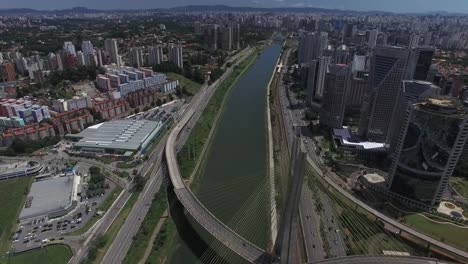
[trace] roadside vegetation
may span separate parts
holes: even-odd
[[[60,244],[52,245],[37,249],[18,254],[8,257],[5,263],[10,264],[25,264],[36,263],[40,264],[44,263],[51,264],[63,264],[68,263],[72,256],[72,253],[70,249],[67,245]]]
[[[175,224],[172,219],[169,218],[164,224],[161,229],[159,233],[155,239],[153,245],[152,250],[145,264],[151,264],[168,263],[171,261],[168,258],[172,253],[175,246],[177,242],[176,232],[176,228]]]
[[[17,221],[24,204],[34,177],[21,177],[21,178],[5,180],[0,181],[0,200],[2,204],[2,207],[0,211],[0,256],[2,256],[9,250],[12,236],[15,230]]]
[[[105,212],[109,209],[112,204],[122,191],[122,187],[121,187],[117,185],[116,186],[112,191],[106,198],[102,203],[97,210],[97,211],[101,211]],[[99,216],[95,213],[86,223],[83,227],[76,231],[66,234],[72,236],[77,235],[81,235],[87,232],[102,216],[103,215]]]
[[[179,80],[179,85],[185,89],[190,95],[194,95],[199,92],[201,86],[202,85],[198,83],[187,78],[182,75],[176,73],[170,72],[165,75],[169,76],[167,77],[174,80]]]
[[[136,235],[134,236],[132,244],[126,256],[123,261],[123,263],[129,263],[127,264],[137,263],[141,260],[150,241],[152,235],[156,228],[158,223],[167,207],[167,198],[165,192],[164,186],[162,186],[161,189],[152,200],[151,206],[140,227]]]
[[[134,205],[138,199],[140,192],[136,192],[131,195],[129,199],[116,218],[110,227],[104,235],[94,240],[93,244],[90,247],[87,258],[82,262],[87,264],[94,263],[101,263],[107,251],[110,247],[115,238],[120,230]]]
[[[209,103],[205,109],[191,132],[186,144],[182,148],[178,156],[178,163],[183,177],[187,179],[191,175],[203,148],[207,140],[217,115],[222,107],[223,101],[228,92],[240,76],[256,58],[258,54],[254,53],[251,57],[248,58],[234,69],[233,73],[220,85],[211,98]]]
[[[451,177],[450,182],[451,186],[455,189],[458,194],[463,197],[468,198],[468,181],[466,178],[458,177]]]

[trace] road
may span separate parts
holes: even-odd
[[[144,176],[152,167],[154,171],[158,171],[150,176],[149,180],[122,227],[105,256],[102,263],[121,263],[125,257],[142,222],[148,211],[154,196],[160,188],[162,183],[161,163],[161,159],[168,136],[169,135],[165,135],[153,152],[148,160],[142,167],[140,173]],[[206,85],[202,86],[200,92],[193,97],[190,103],[190,107],[195,109],[193,117],[184,128],[175,145],[177,151],[179,151],[187,140],[191,130],[206,107],[211,97],[219,86],[233,71],[231,66],[221,78],[209,86]],[[175,119],[176,121],[181,118],[189,106],[182,107]],[[243,61],[249,53],[244,50],[236,55],[243,56],[240,61]]]
[[[316,213],[316,208],[311,191],[308,187],[304,187],[303,192],[302,199],[300,203],[300,216],[302,225],[305,247],[308,262],[314,262],[322,260],[325,258],[323,247],[323,242],[320,236],[320,216]],[[309,239],[313,237],[316,239]]]
[[[332,180],[337,177],[331,172],[321,170],[322,162],[321,158],[317,156],[315,151],[316,147],[311,137],[310,130],[306,127],[306,123],[304,120],[304,105],[301,101],[296,99],[292,93],[289,101],[286,93],[286,89],[279,89],[285,93],[281,94],[282,105],[285,109],[284,114],[285,124],[288,135],[288,142],[292,142],[293,134],[292,126],[297,125],[303,127],[303,142],[308,152],[307,159],[308,162],[316,173],[321,176],[329,185],[359,206],[382,221],[389,224],[402,231],[424,241],[432,246],[435,246],[460,258],[467,262],[468,258],[468,252],[464,251],[435,239],[409,227],[383,214],[360,200],[354,196],[337,184]],[[285,71],[288,67],[283,67]]]

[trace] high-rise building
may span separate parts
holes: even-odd
[[[345,45],[341,45],[335,50],[334,57],[334,63],[337,64],[348,64],[350,61],[350,52],[347,46]]]
[[[218,38],[219,44],[218,42],[218,47],[224,50],[231,50],[232,48],[232,38],[233,40],[232,28],[227,26],[222,26],[218,28],[218,34],[219,34]]]
[[[391,191],[406,200],[414,201],[431,206],[437,205],[441,200],[442,196],[448,185],[449,179],[453,172],[462,152],[468,136],[467,114],[463,108],[458,106],[456,102],[446,98],[431,97],[413,104],[406,113],[390,168],[387,186]]]
[[[121,66],[121,62],[118,51],[117,40],[115,39],[106,39],[104,43],[105,50],[109,56],[109,59],[110,63],[114,63],[119,67]]]
[[[316,99],[322,99],[324,90],[326,73],[327,73],[328,67],[332,60],[332,59],[333,58],[324,56],[325,57],[320,57],[318,60],[318,65],[317,78],[315,90],[315,95],[314,95]]]
[[[368,44],[368,48],[370,49],[374,49],[376,47],[378,35],[378,29],[374,29],[369,32]]]
[[[63,47],[64,52],[71,54],[75,56],[76,56],[76,50],[74,44],[70,41],[65,41]]]
[[[300,75],[301,83],[304,88],[306,92],[306,103],[309,104],[311,103],[314,97],[315,93],[315,89],[317,80],[318,68],[318,60],[312,60],[311,62],[307,63],[303,63],[300,68],[301,70]]]
[[[415,48],[419,46],[420,39],[420,35],[415,33],[410,36],[409,45],[409,47],[410,49]]]
[[[83,54],[87,55],[94,54],[94,47],[92,43],[90,42],[92,41],[83,41],[81,47],[81,51],[82,49]]]
[[[298,57],[299,63],[306,63],[318,58],[323,55],[323,51],[328,45],[328,35],[325,31],[320,33],[308,33],[303,35],[299,38]]]
[[[395,111],[400,91],[401,83],[406,73],[407,62],[409,50],[397,47],[377,47],[374,51],[371,62],[369,81],[369,87],[365,97],[361,114],[359,133],[363,136],[372,141],[382,143],[387,142],[389,134],[391,120]]]
[[[151,66],[156,65],[161,63],[163,59],[163,49],[161,45],[156,45],[158,46],[150,46],[149,49],[148,62],[149,66]]]
[[[195,22],[194,23],[194,34],[197,35],[201,35],[203,34],[202,27],[202,23],[198,21],[197,21]]]
[[[205,48],[209,50],[217,50],[218,48],[218,31],[219,25],[213,24],[209,24],[211,25],[206,25],[203,27],[204,43]]]
[[[237,23],[231,23],[230,26],[232,30],[232,49],[236,49],[236,50],[240,49],[240,25]]]
[[[433,32],[429,31],[424,35],[424,46],[431,46],[432,40],[432,33]]]
[[[11,81],[15,80],[17,75],[15,69],[15,67],[13,63],[5,63],[0,65],[0,76],[2,81]]]
[[[78,51],[76,55],[78,63],[78,65],[82,66],[85,65],[86,65],[85,58],[85,56],[83,52],[82,51]]]
[[[348,82],[350,77],[349,67],[347,65],[339,64],[335,64],[333,65],[329,65],[325,80],[325,88],[323,94],[323,100],[320,112],[320,124],[329,128],[342,128],[343,120],[346,106]]]
[[[363,75],[361,76],[357,76],[353,73],[349,81],[349,86],[347,90],[347,95],[346,108],[354,110],[359,111],[363,103],[364,96],[367,90],[368,86],[368,73],[361,74]]]
[[[432,60],[435,50],[433,47],[418,47],[411,50],[409,59],[406,79],[413,80],[411,79],[418,80],[427,80],[429,70],[432,64]]]
[[[138,68],[142,66],[143,66],[143,51],[141,47],[133,47],[131,48],[130,48],[128,56],[129,58],[129,62],[130,66]]]
[[[180,68],[183,68],[183,54],[182,45],[178,44],[170,44],[169,47],[169,61],[170,61],[175,64]]]

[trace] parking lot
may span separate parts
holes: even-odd
[[[43,246],[50,242],[60,241],[61,240],[66,239],[67,234],[78,230],[84,226],[94,215],[105,213],[97,211],[100,206],[116,186],[113,182],[108,181],[109,187],[102,196],[92,198],[84,199],[68,214],[58,218],[50,219],[46,216],[37,217],[23,222],[12,238],[13,240],[12,248],[11,252],[20,252]]]

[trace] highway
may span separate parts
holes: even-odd
[[[321,163],[321,160],[314,151],[316,147],[310,137],[310,132],[308,128],[303,130],[304,145],[308,151],[307,160],[315,172],[323,178],[331,186],[353,202],[384,222],[389,224],[399,229],[404,232],[420,239],[428,243],[463,259],[466,261],[468,260],[468,253],[455,247],[444,243],[415,230],[383,214],[360,200],[335,183],[331,178],[330,172],[325,173],[320,167]],[[286,130],[288,134],[288,143],[291,144],[293,136],[293,126],[297,126],[306,127],[306,123],[303,121],[304,117],[304,113],[301,107],[303,103],[295,98],[291,93],[290,97],[291,101],[288,100],[286,93],[286,88],[280,89],[282,106],[285,110],[284,115]],[[288,67],[283,67],[283,73],[287,71]],[[317,240],[314,237],[304,238],[307,239]],[[342,249],[338,250],[334,251],[342,254]],[[307,223],[303,218],[303,223]],[[341,247],[340,242],[337,246]]]
[[[300,203],[300,216],[303,232],[305,246],[307,257],[307,262],[314,262],[322,260],[325,258],[323,247],[323,242],[320,236],[320,217],[318,213],[317,215],[315,204],[313,200],[312,193],[308,187],[304,187],[303,192],[302,199]],[[310,237],[316,237],[316,239],[310,239]]]
[[[197,120],[197,109],[201,106],[203,107],[209,100],[205,99],[206,94],[210,96],[215,90],[207,88],[199,93],[201,96],[195,99],[185,111],[183,118],[176,125],[172,131],[166,143],[166,157],[171,181],[173,185],[176,196],[182,204],[189,215],[211,234],[215,238],[237,254],[250,262],[255,263],[265,261],[268,256],[264,251],[240,236],[220,221],[208,210],[202,204],[185,185],[177,163],[176,150],[180,146],[175,141],[180,137],[184,137],[187,133],[183,131]],[[232,66],[219,80],[221,82],[229,75],[232,70]],[[247,57],[249,53],[244,56]]]
[[[145,175],[153,167],[153,171],[145,187],[114,241],[103,259],[103,263],[121,263],[125,257],[141,224],[149,209],[154,196],[159,190],[162,184],[161,158],[166,144],[166,141],[169,136],[166,134],[157,146],[147,162],[143,165],[140,171],[140,175]],[[185,106],[181,108],[178,114],[175,118],[176,122],[181,116],[187,112],[187,108],[194,108],[193,117],[184,128],[183,132],[176,141],[176,152],[179,151],[188,138],[190,129],[194,126],[200,116],[207,105],[211,97],[219,86],[232,72],[232,66],[221,78],[209,86],[205,85],[202,86],[200,92],[195,95],[192,99],[189,106]],[[238,53],[236,57],[230,60],[236,59],[241,56],[244,56],[238,61],[243,61],[251,53],[247,53],[250,49]]]

